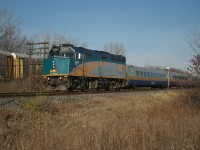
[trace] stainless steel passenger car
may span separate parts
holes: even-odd
[[[181,73],[173,72],[169,70],[163,69],[155,69],[149,68],[139,67],[128,65],[127,68],[127,79],[128,85],[130,88],[141,87],[149,87],[164,88],[169,86],[172,87],[176,87],[180,86],[183,87],[188,86],[191,84],[190,79],[191,81],[191,76],[187,73]]]

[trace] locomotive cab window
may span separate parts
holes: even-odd
[[[75,53],[75,58],[76,60],[80,60],[81,58],[81,53]]]
[[[57,47],[53,47],[49,53],[50,56],[59,56],[59,48]]]
[[[74,57],[74,52],[72,48],[70,47],[60,47],[60,56],[62,56],[72,58]]]
[[[74,52],[72,48],[70,47],[62,46],[64,47],[58,47],[54,46],[54,48],[53,46],[50,52],[49,51],[49,56],[59,56],[73,58],[74,56]]]

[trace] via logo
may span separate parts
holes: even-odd
[[[79,65],[79,61],[75,61],[75,64],[76,66]]]

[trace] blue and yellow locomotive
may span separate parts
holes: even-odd
[[[111,54],[103,51],[93,50],[88,49],[81,47],[77,47],[73,45],[69,44],[65,44],[58,46],[53,46],[49,53],[49,57],[43,61],[43,72],[42,72],[45,85],[51,85],[49,86],[56,88],[62,85],[68,90],[81,89],[81,90],[88,89],[119,89],[126,86],[126,59],[124,56]]]

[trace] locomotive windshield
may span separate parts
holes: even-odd
[[[60,47],[60,56],[69,57],[74,57],[74,52],[72,48],[70,47]]]
[[[55,56],[70,57],[70,58],[74,57],[74,52],[72,48],[71,47],[67,47],[63,46],[64,47],[53,47],[49,53],[50,56]]]
[[[57,47],[53,47],[49,53],[50,56],[59,56],[59,48]]]

